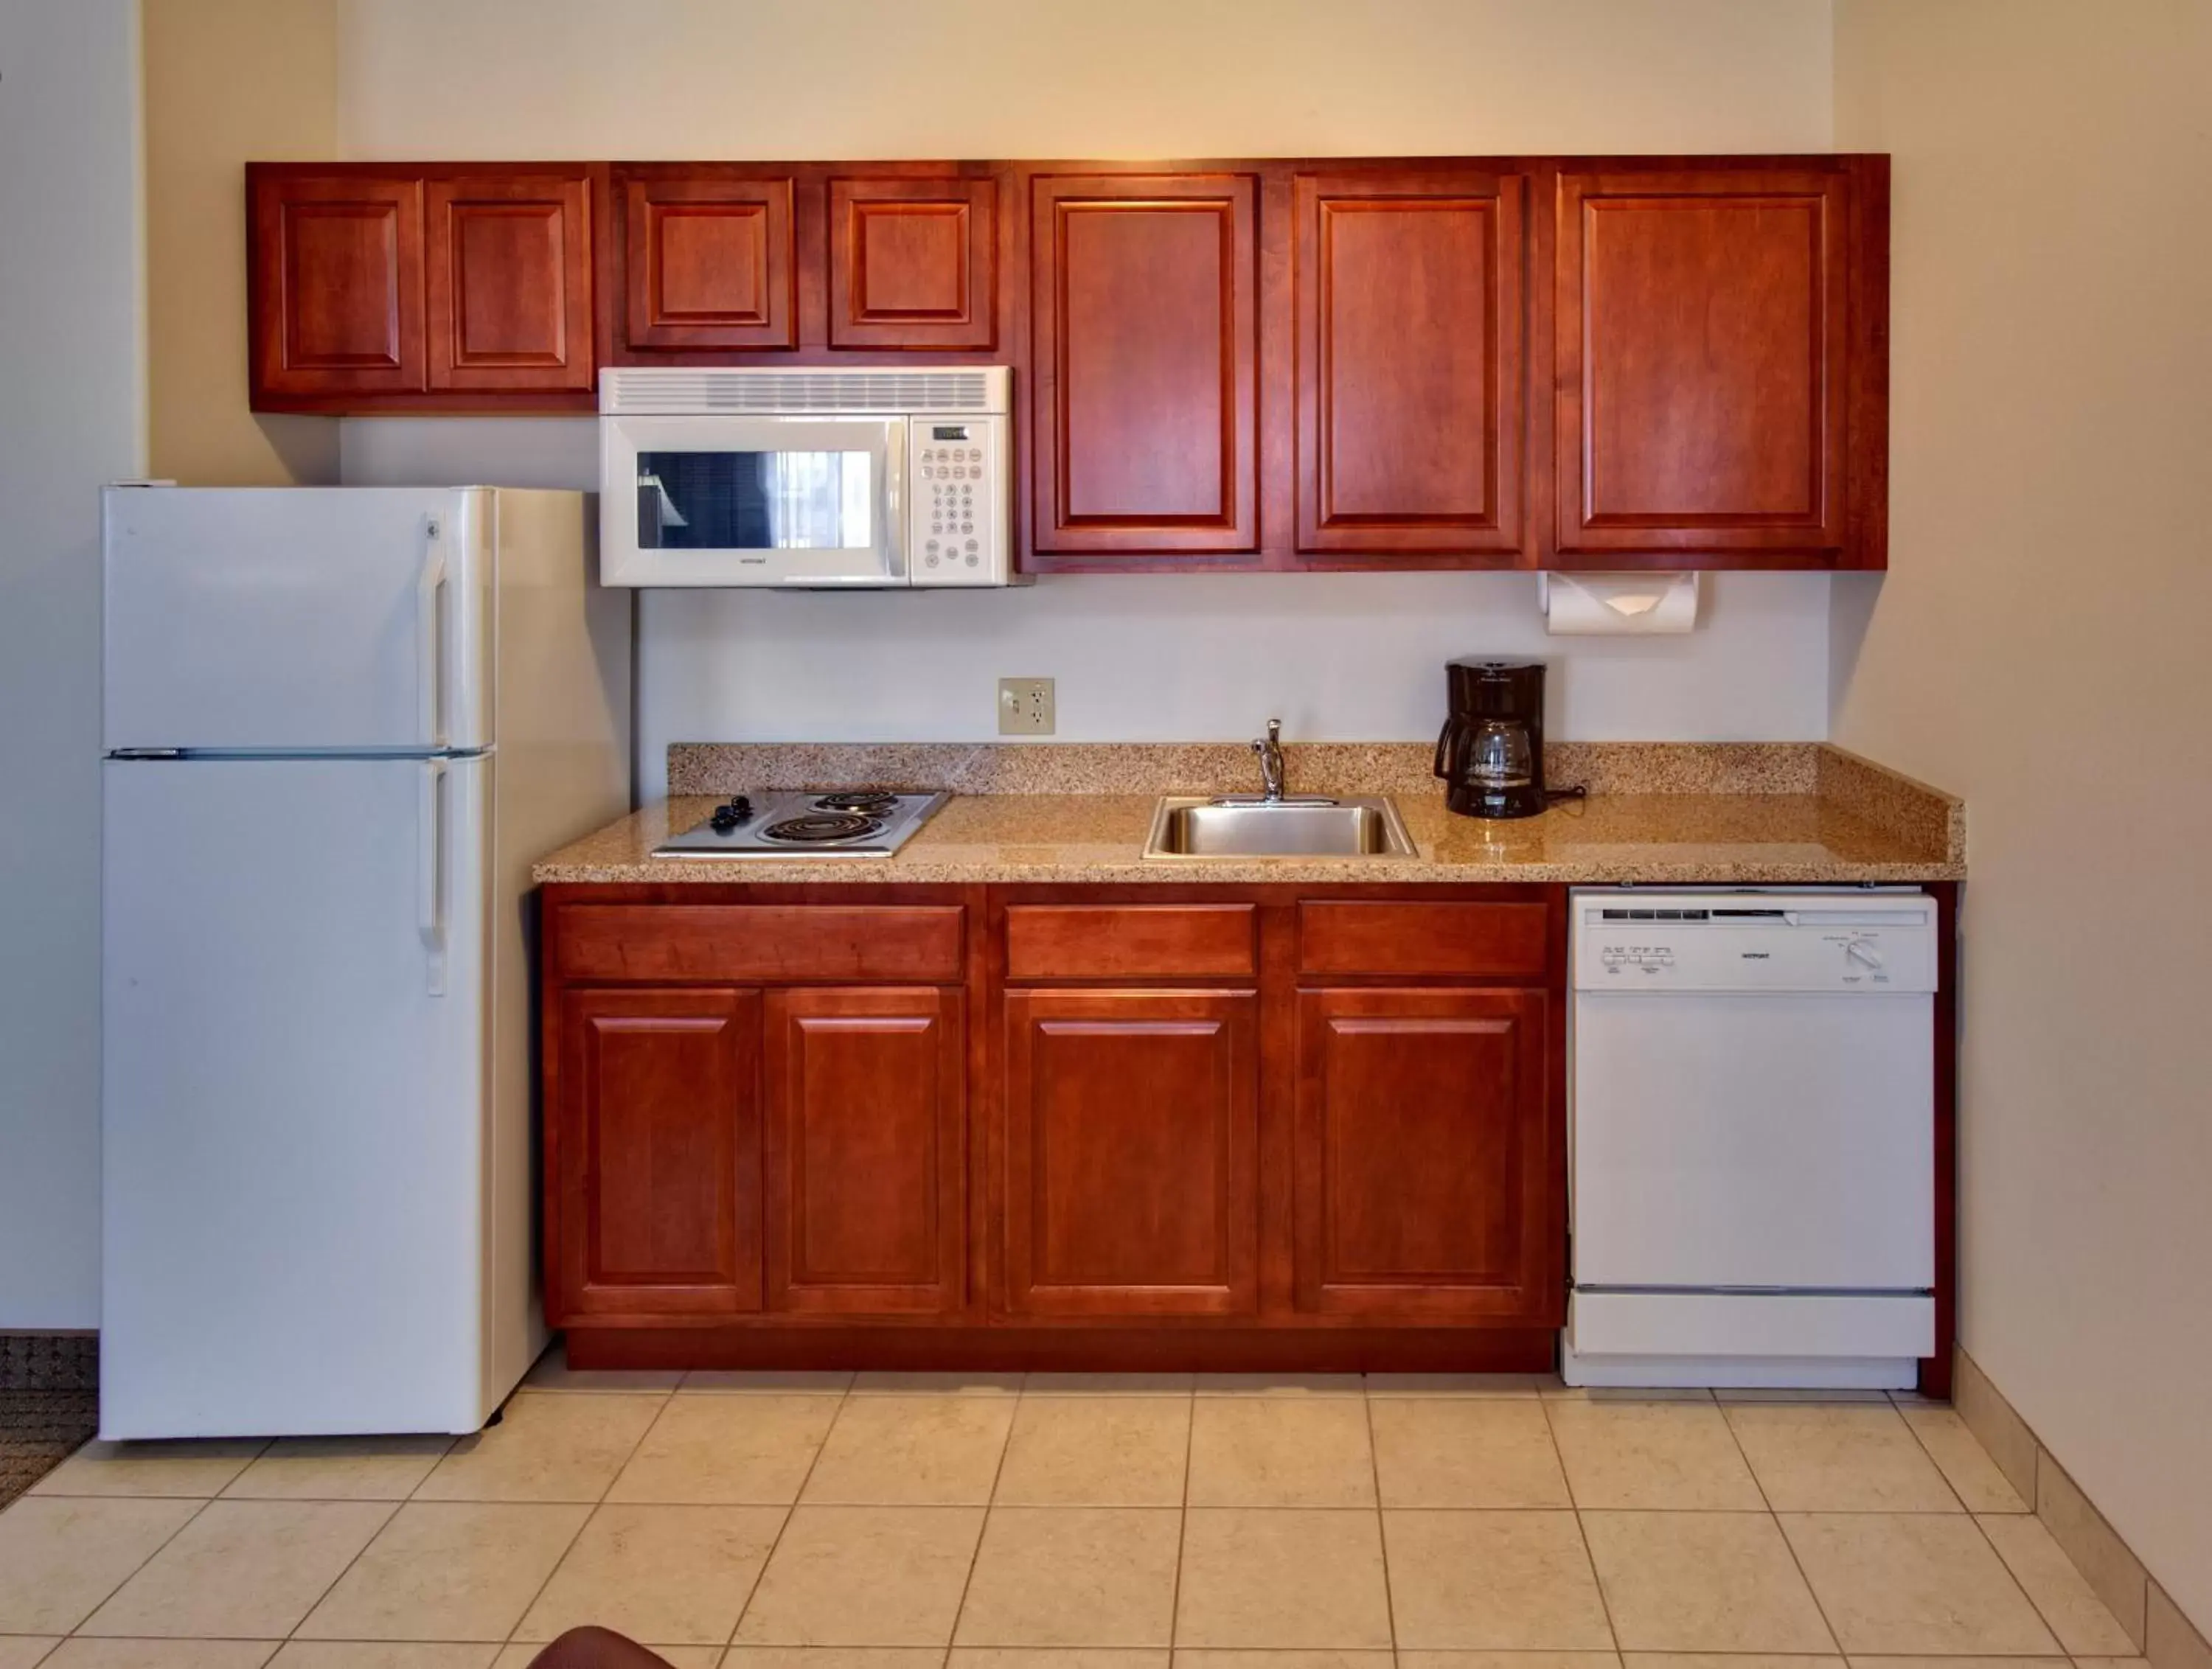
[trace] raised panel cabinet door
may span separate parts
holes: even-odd
[[[423,276],[423,185],[420,179],[352,175],[306,176],[256,171],[251,183],[252,355],[255,395],[299,396],[421,392],[426,386]]]
[[[798,346],[797,264],[793,227],[793,181],[788,177],[626,178],[623,181],[625,348],[634,350],[789,349]]]
[[[1293,1173],[1294,1299],[1301,1310],[1427,1323],[1494,1320],[1548,1326],[1563,1318],[1564,1185],[1547,1079],[1547,994],[1537,991],[1369,989],[1304,991],[1298,994]]]
[[[1256,178],[1241,173],[1036,177],[1031,185],[1033,546],[1041,553],[1205,553],[1250,551],[1258,546]]]
[[[1849,179],[1840,173],[1716,172],[1562,175],[1559,186],[1556,266],[1556,541],[1560,552],[1838,552],[1845,540]]]
[[[849,1314],[942,1313],[958,1309],[963,1299],[965,1132],[963,993],[954,989],[797,989],[771,992],[767,998],[765,1196],[767,1306],[772,1310]]]
[[[1256,1053],[1257,995],[1252,992],[1012,990],[1005,996],[1004,1261],[1008,1309],[1027,1316],[1245,1315],[1256,1312],[1258,1065]]]
[[[833,348],[989,349],[996,341],[998,186],[994,179],[949,177],[939,179],[834,178],[829,184],[829,343]]]
[[[1300,551],[1324,553],[1515,554],[1522,548],[1526,178],[1487,173],[1300,174],[1294,179],[1297,542]]]
[[[589,181],[577,177],[515,175],[435,179],[428,181],[429,380],[434,391],[589,391],[594,381]]]
[[[549,1318],[556,1326],[570,1319],[615,1316],[698,1316],[750,1313],[761,1308],[760,994],[728,988],[569,988],[562,998],[558,1081],[550,1088],[548,1138],[557,1176]]]

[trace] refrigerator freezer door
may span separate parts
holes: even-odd
[[[488,489],[110,489],[104,496],[104,748],[314,752],[471,750],[492,742],[488,603],[497,495]]]
[[[486,1382],[482,1297],[486,1127],[485,819],[493,761],[112,761],[104,763],[102,1433],[113,1438],[473,1430],[510,1387]]]

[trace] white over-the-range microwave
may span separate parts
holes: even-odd
[[[1006,367],[927,368],[606,368],[600,373],[601,579],[605,585],[637,586],[763,586],[828,589],[1003,586],[1015,582],[1012,544],[1011,371]]]

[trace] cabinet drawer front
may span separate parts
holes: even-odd
[[[1007,978],[1012,980],[1256,976],[1255,909],[1248,904],[1179,905],[1012,906],[1006,910]]]
[[[1306,902],[1300,906],[1299,968],[1305,974],[1541,978],[1549,966],[1550,911],[1540,902],[1499,904],[1342,902]]]
[[[582,905],[560,908],[554,925],[557,974],[569,980],[725,980],[768,983],[890,980],[915,982],[955,982],[963,976],[963,907],[957,906]]]

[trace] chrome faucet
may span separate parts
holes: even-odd
[[[1267,722],[1266,737],[1252,741],[1251,746],[1259,761],[1263,798],[1268,803],[1279,803],[1285,798],[1285,762],[1280,743],[1281,720],[1271,718]]]

